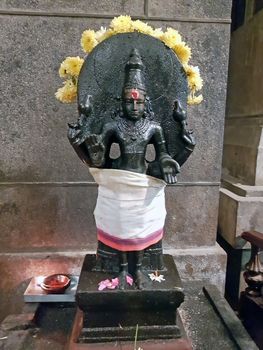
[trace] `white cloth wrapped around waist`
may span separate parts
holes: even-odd
[[[99,186],[97,202],[94,214],[97,228],[98,240],[111,247],[123,251],[131,251],[142,250],[162,239],[163,233],[163,229],[166,215],[164,190],[166,185],[165,181],[146,175],[123,170],[90,168],[90,172]]]

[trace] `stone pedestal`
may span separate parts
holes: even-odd
[[[165,282],[152,281],[146,289],[140,290],[136,289],[135,284],[124,291],[119,289],[98,291],[98,285],[100,281],[117,277],[107,272],[101,272],[93,271],[96,260],[96,255],[86,255],[80,276],[79,283],[76,295],[76,301],[78,306],[83,312],[83,326],[77,341],[82,343],[107,342],[118,340],[134,340],[137,326],[139,328],[138,337],[139,340],[152,339],[171,339],[181,337],[181,333],[176,321],[176,311],[184,299],[184,295],[180,279],[174,262],[172,256],[168,255],[164,255],[164,263],[165,269],[160,272],[164,275]],[[145,270],[144,275],[154,272]]]

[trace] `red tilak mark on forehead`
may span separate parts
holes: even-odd
[[[137,90],[133,89],[132,88],[131,95],[134,100],[137,100],[139,97],[139,92]]]

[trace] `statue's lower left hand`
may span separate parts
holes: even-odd
[[[172,184],[177,182],[177,179],[176,174],[180,172],[180,167],[178,163],[173,159],[169,156],[165,156],[160,159],[160,165],[162,172],[164,180],[169,184]]]

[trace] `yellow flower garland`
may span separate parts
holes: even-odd
[[[59,70],[59,74],[61,78],[72,76],[78,77],[81,68],[84,62],[84,59],[83,59],[78,56],[76,57],[67,57],[61,64]]]
[[[58,89],[55,95],[58,100],[64,103],[71,103],[75,101],[76,100],[77,92],[77,82],[71,79],[69,79],[64,82],[64,83],[63,82],[64,86]]]
[[[113,31],[116,34],[130,32],[132,32],[132,24],[133,22],[130,16],[124,15],[120,15],[122,16],[116,17],[111,21],[110,26],[110,27]]]
[[[95,37],[95,31],[93,30],[86,30],[82,33],[81,42],[81,46],[84,51],[84,52],[89,53],[91,52],[98,43],[98,42]]]
[[[182,40],[182,38],[178,31],[169,27],[164,33],[161,28],[154,29],[149,25],[139,20],[133,21],[130,16],[123,15],[114,18],[111,22],[108,30],[102,27],[98,32],[89,29],[82,32],[81,43],[82,48],[85,53],[90,53],[99,43],[113,35],[135,31],[152,36],[164,42],[164,44],[173,50],[182,64],[186,73],[190,92],[189,94],[187,103],[191,105],[201,103],[203,99],[203,95],[195,96],[195,93],[201,89],[203,85],[203,81],[200,75],[199,67],[188,65],[189,60],[191,57],[191,49]],[[60,77],[69,79],[64,82],[64,86],[57,91],[55,95],[58,100],[65,103],[73,102],[76,100],[77,90],[77,79],[84,59],[77,57],[67,57],[61,64],[59,71]]]

